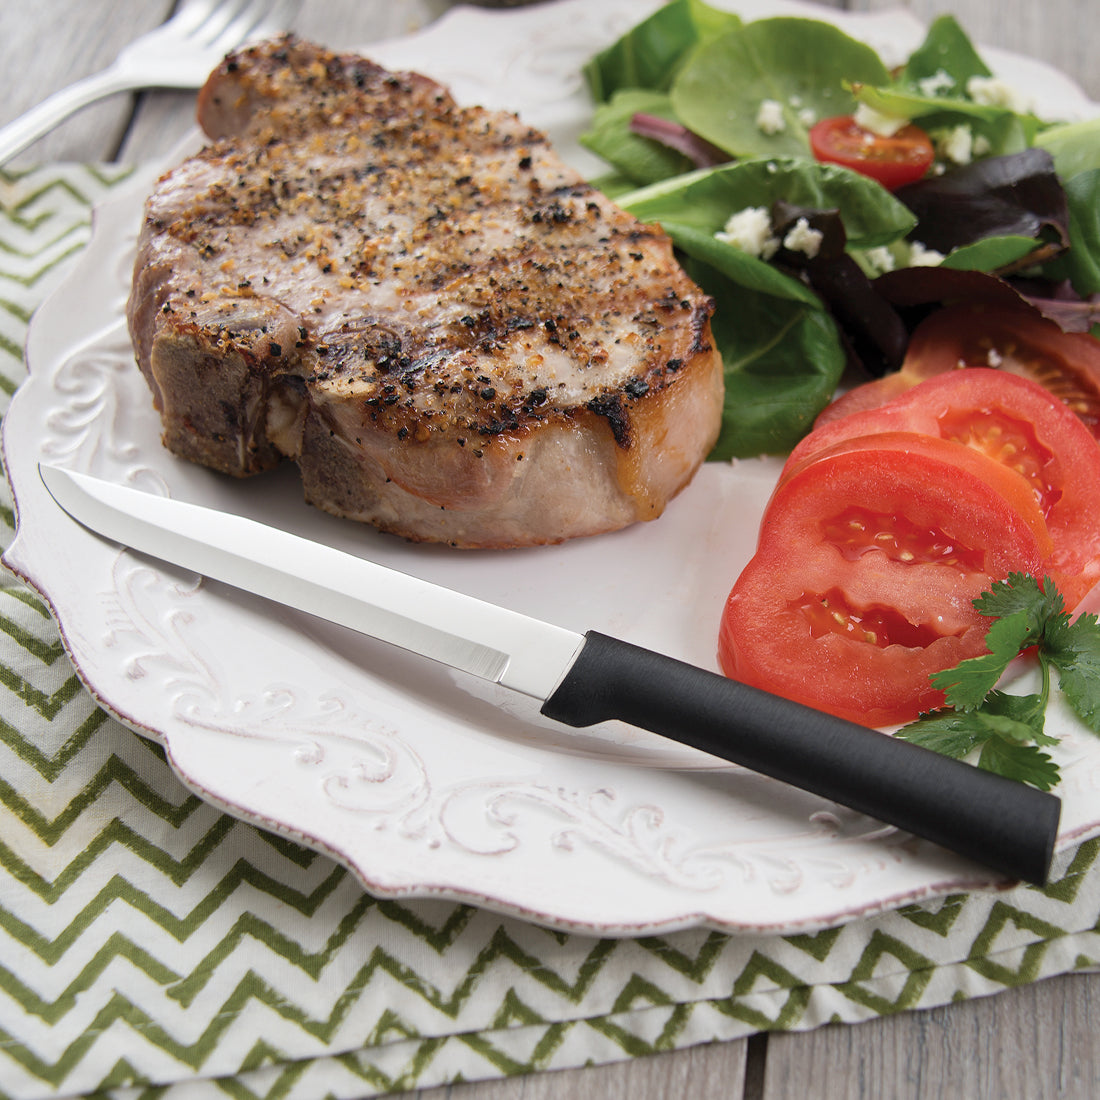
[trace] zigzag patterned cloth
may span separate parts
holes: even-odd
[[[0,593],[0,1097],[24,1099],[92,1095],[111,1100],[212,1100],[226,1097],[345,1098],[616,1060],[774,1029],[799,1030],[978,997],[1056,974],[1095,967],[1100,959],[1100,840],[1060,856],[1049,888],[950,897],[809,935],[732,936],[702,929],[629,941],[565,936],[464,906],[436,901],[397,903],[368,897],[351,875],[325,858],[221,814],[184,790],[158,748],[108,718],[82,689],[44,604],[9,576]],[[89,236],[91,206],[126,175],[120,171],[63,165],[17,175],[0,173],[0,385],[7,401],[25,373],[21,351],[30,314]],[[13,510],[8,497],[0,502],[10,538]]]

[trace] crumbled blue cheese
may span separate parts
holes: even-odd
[[[799,123],[807,129],[809,129],[817,122],[817,115],[815,110],[810,107],[804,106],[801,97],[793,94],[788,100],[788,106],[795,112]]]
[[[971,163],[974,158],[984,156],[990,152],[991,144],[983,134],[975,134],[968,125],[960,125],[944,131],[939,131],[934,135],[937,154],[941,159],[956,165],[965,165]]]
[[[909,265],[914,267],[933,266],[939,266],[945,258],[944,254],[932,249],[928,248],[919,242],[915,241],[911,244],[909,260]]]
[[[958,165],[965,165],[971,162],[973,154],[974,136],[970,127],[966,125],[958,125],[947,131],[937,140],[937,151],[942,158]]]
[[[766,260],[771,258],[779,248],[779,241],[773,236],[770,215],[765,207],[749,207],[735,213],[728,219],[723,229],[715,234],[716,238],[749,254]]]
[[[790,251],[798,251],[802,252],[811,259],[817,256],[824,236],[822,231],[812,228],[805,217],[799,217],[793,226],[783,238],[783,246]]]
[[[884,274],[895,270],[897,263],[894,253],[885,245],[864,250],[863,257],[865,261],[875,272]]]
[[[864,129],[883,137],[890,137],[910,123],[908,118],[886,114],[868,106],[861,102],[857,107],[854,116],[855,122]]]
[[[995,77],[973,76],[967,80],[966,89],[967,94],[975,103],[985,106],[1000,107],[1019,113],[1025,113],[1031,110],[1031,105],[1020,92],[1002,79]]]
[[[918,80],[918,87],[922,95],[930,97],[935,97],[954,88],[956,83],[955,78],[941,68],[934,75]]]
[[[759,106],[755,122],[759,130],[765,134],[771,136],[783,132],[787,127],[782,104],[772,99],[763,99]]]

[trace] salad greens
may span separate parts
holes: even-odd
[[[956,248],[1013,236],[1030,239],[1032,249],[1039,251],[1052,244],[1056,253],[1065,249],[1068,217],[1066,195],[1054,172],[1052,156],[1043,149],[1030,148],[1018,153],[983,159],[938,176],[927,178],[897,190],[897,195],[916,216],[926,245],[950,254]]]
[[[978,766],[1049,791],[1060,780],[1058,767],[1043,749],[1059,742],[1043,730],[1051,686],[1051,671],[1056,668],[1062,696],[1089,729],[1100,734],[1100,623],[1094,613],[1084,613],[1071,620],[1059,591],[1047,577],[1041,584],[1031,576],[1015,572],[973,602],[978,611],[994,620],[986,636],[987,654],[961,662],[956,668],[932,676],[934,685],[945,692],[946,706],[901,728],[895,736],[960,759],[978,752]],[[1033,647],[1038,655],[1042,683],[1038,692],[1018,696],[995,689],[1012,660]]]
[[[590,60],[584,70],[584,76],[596,102],[604,102],[620,89],[639,88],[667,90],[676,72],[693,46],[741,25],[739,16],[713,8],[699,0],[673,0],[644,20],[616,42]]]
[[[692,263],[684,265],[691,276],[719,301],[737,302],[735,308],[719,309],[711,326],[727,367],[723,431],[711,459],[788,451],[799,441],[831,398],[847,363],[835,319],[817,289],[772,263],[722,241],[718,236],[731,212],[759,205],[774,209],[780,202],[815,210],[837,211],[850,246],[868,249],[886,244],[911,230],[916,220],[908,209],[868,178],[836,166],[819,165],[809,174],[802,159],[777,156],[771,159],[753,158],[679,176],[619,198],[620,205],[645,222],[659,222]]]
[[[637,185],[657,182],[691,170],[696,165],[688,154],[636,131],[632,124],[635,118],[640,116],[654,122],[660,120],[677,123],[669,96],[664,92],[642,88],[627,88],[616,93],[610,102],[597,109],[590,128],[581,138],[582,142],[621,172],[620,178],[604,177],[600,182],[603,190],[612,196],[618,192],[627,192]]]
[[[911,231],[917,220],[908,208],[870,178],[836,165],[814,164],[809,172],[804,158],[777,155],[769,158],[752,158],[679,176],[630,193],[618,201],[641,220],[681,225],[707,230],[711,236],[722,230],[731,213],[753,205],[769,206],[778,201],[812,209],[840,211],[850,246],[863,249],[886,245]]]
[[[950,17],[941,17],[931,25],[926,40],[909,58],[895,80],[880,86],[864,85],[852,88],[858,101],[884,114],[901,116],[913,120],[934,137],[946,138],[959,126],[969,126],[974,138],[985,147],[985,155],[1001,155],[1020,151],[1032,144],[1044,124],[1027,109],[1014,109],[1007,90],[992,81],[993,75],[956,21]]]
[[[1069,247],[1064,254],[1047,265],[1048,274],[1053,278],[1066,280],[1082,298],[1100,294],[1100,117],[1052,127],[1036,135],[1035,144],[1052,155],[1055,172],[1063,182],[1068,206],[1068,227]]]
[[[890,274],[920,263],[923,300],[933,302],[941,279],[945,298],[957,293],[959,268],[976,284],[998,283],[1025,304],[1059,300],[1054,319],[1096,317],[1086,300],[1100,293],[1100,119],[1057,124],[1040,120],[997,80],[954,18],[940,17],[902,67],[891,72],[871,48],[823,21],[783,17],[747,21],[699,0],[671,0],[589,61],[584,71],[596,108],[581,143],[606,161],[610,171],[593,182],[642,220],[661,222],[693,276],[719,303],[713,327],[726,367],[727,395],[722,435],[712,458],[785,453],[805,434],[850,365],[872,375],[900,367],[910,316],[884,289]],[[866,111],[875,120],[912,120],[934,139],[938,162],[925,179],[891,193],[865,175],[814,160],[808,132],[816,120]],[[747,212],[786,227],[793,206],[801,233],[748,243],[725,230],[730,217]],[[1079,311],[1064,308],[1067,296],[1085,304]]]
[[[820,118],[852,113],[856,103],[845,82],[861,82],[871,85],[886,84],[890,74],[875,52],[829,24],[798,18],[778,17],[750,23],[699,46],[678,74],[669,91],[673,109],[684,125],[735,157],[809,154],[809,127]],[[779,114],[775,122],[762,128],[757,121],[762,101],[776,104]]]
[[[718,310],[711,324],[716,343],[723,351],[726,375],[724,430],[710,456],[715,461],[748,455],[783,453],[809,430],[844,369],[845,357],[833,321],[819,303],[798,302],[741,284],[689,257],[684,266],[688,274],[718,297],[738,301],[738,310]]]

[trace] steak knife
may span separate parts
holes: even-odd
[[[480,600],[246,518],[136,490],[55,466],[41,465],[41,479],[58,505],[82,526],[118,544],[376,638],[540,700],[542,715],[576,728],[616,718],[814,794],[931,841],[1013,879],[1046,883],[1060,819],[1061,801],[1053,795],[594,630],[583,635]]]

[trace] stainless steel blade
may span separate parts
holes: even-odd
[[[585,639],[578,634],[245,518],[136,490],[55,466],[40,465],[40,476],[59,507],[84,526],[122,545],[355,630],[541,700],[548,698],[571,666]]]

